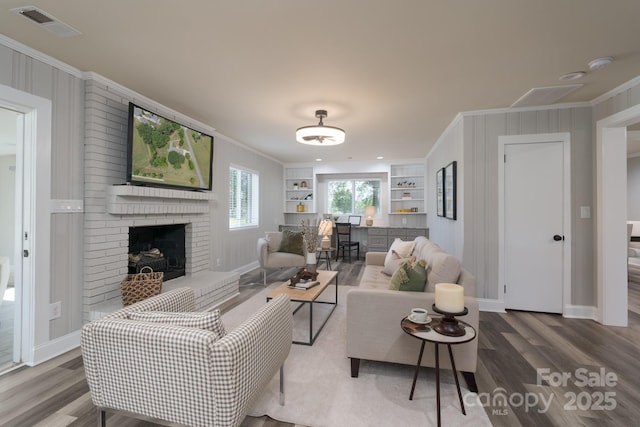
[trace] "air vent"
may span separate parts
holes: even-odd
[[[550,105],[556,102],[572,92],[583,86],[582,84],[576,84],[572,85],[567,85],[546,87],[532,88],[515,102],[510,107],[525,107]]]
[[[79,31],[57,19],[51,15],[33,6],[27,6],[11,9],[11,11],[24,17],[27,18],[41,27],[55,34],[60,37],[68,37],[81,34]]]
[[[44,14],[38,10],[34,9],[29,9],[31,10],[23,10],[19,12],[22,15],[26,17],[39,24],[45,24],[43,23],[53,22],[53,19],[52,19]]]

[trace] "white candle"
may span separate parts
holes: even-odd
[[[439,310],[450,313],[456,313],[464,311],[464,296],[463,287],[459,285],[450,283],[440,283],[435,285],[435,305]]]

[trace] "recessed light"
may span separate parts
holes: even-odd
[[[567,81],[574,80],[584,77],[587,73],[583,71],[575,71],[577,72],[573,72],[567,73],[559,77],[559,80],[563,81]]]
[[[591,70],[597,70],[605,68],[613,62],[613,57],[600,57],[590,61],[588,65]]]
[[[378,156],[375,158],[379,160],[384,159],[384,156]]]
[[[320,158],[316,158],[315,161],[318,162],[322,161],[322,159]]]

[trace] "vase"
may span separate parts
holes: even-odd
[[[306,258],[306,270],[310,272],[315,273],[317,264],[316,254],[315,252],[313,253],[307,253]]]

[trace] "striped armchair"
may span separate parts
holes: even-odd
[[[121,411],[131,416],[142,416],[173,423],[197,427],[212,426],[236,426],[241,423],[254,400],[280,368],[281,400],[283,405],[283,364],[289,353],[292,340],[292,314],[288,297],[283,295],[271,301],[237,328],[219,339],[217,333],[205,329],[139,321],[129,319],[131,312],[191,312],[195,307],[193,290],[181,287],[124,308],[106,317],[87,324],[82,328],[81,346],[87,378],[93,402],[98,408],[100,426],[106,426],[106,412]]]

